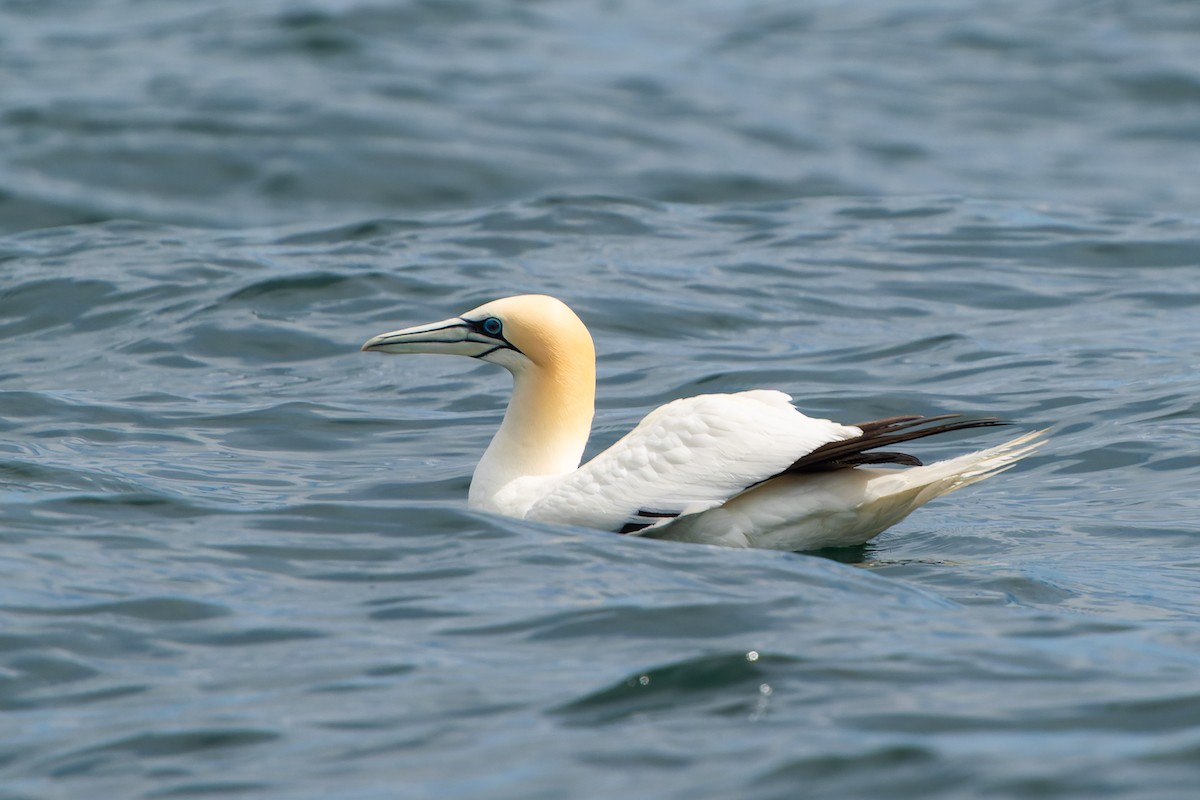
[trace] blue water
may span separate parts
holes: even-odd
[[[1200,171],[1200,5],[1188,2],[859,3],[703,2],[676,9],[622,2],[441,3],[0,1],[0,695],[0,798],[473,798],[1192,798],[1200,755]],[[588,322],[600,353],[595,453],[664,401],[701,392],[766,387],[788,390],[806,412],[848,421],[906,413],[992,414],[1055,431],[1048,446],[1012,471],[935,502],[863,548],[807,555],[674,544],[504,519],[465,509],[470,473],[505,408],[508,376],[465,359],[360,355],[357,345],[380,331],[450,316],[496,296],[527,290],[560,295]],[[1004,438],[988,431],[920,444],[922,459],[954,455]]]

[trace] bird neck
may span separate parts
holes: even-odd
[[[496,494],[519,478],[559,476],[577,470],[590,434],[595,394],[595,367],[593,358],[547,366],[532,365],[514,373],[514,390],[502,423],[476,468],[470,489],[470,506],[497,511]]]

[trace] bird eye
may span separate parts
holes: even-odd
[[[488,334],[494,336],[499,334],[502,329],[502,323],[498,318],[490,317],[483,321],[482,326],[483,331]]]

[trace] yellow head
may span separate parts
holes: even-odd
[[[468,356],[500,364],[518,376],[533,365],[551,374],[573,373],[583,369],[594,375],[595,352],[590,333],[572,310],[560,300],[546,295],[521,295],[491,301],[454,318],[386,333],[373,337],[362,346],[362,350],[391,353],[436,353]]]

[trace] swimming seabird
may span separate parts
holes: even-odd
[[[852,425],[808,417],[796,409],[784,392],[760,389],[727,394],[708,394],[672,401],[651,412],[625,437],[581,466],[594,412],[595,354],[591,335],[576,314],[560,300],[542,294],[497,299],[451,319],[379,334],[362,345],[363,352],[458,354],[498,364],[514,375],[513,393],[502,422],[475,470],[469,492],[469,507],[519,518],[584,526],[663,539],[797,551],[862,544],[930,500],[1004,470],[1039,446],[1043,431],[1028,433],[997,446],[927,465],[909,454],[879,449],[942,432],[1006,424],[994,418],[963,420],[956,415],[895,417]]]

